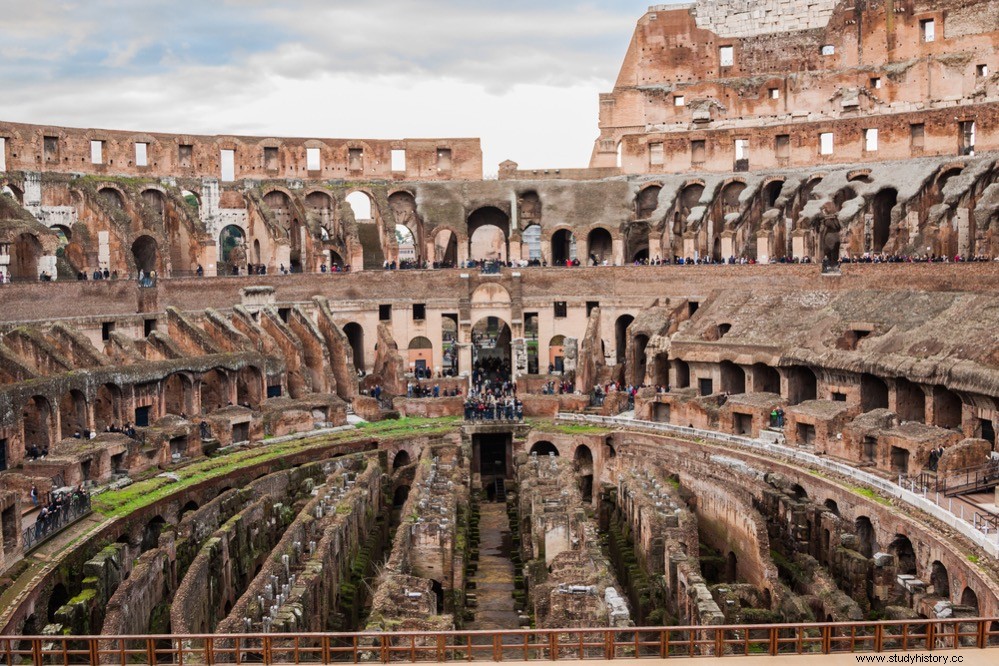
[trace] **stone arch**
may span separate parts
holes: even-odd
[[[636,197],[635,203],[637,220],[646,220],[651,218],[659,203],[659,196],[663,186],[656,184],[651,184],[640,190]]]
[[[790,366],[785,371],[787,382],[787,395],[785,396],[790,404],[796,405],[806,401],[817,399],[817,378],[814,371],[810,368],[805,366]]]
[[[403,246],[399,245],[399,261],[412,261],[418,263],[422,263],[424,256],[423,248],[425,244],[425,235],[424,226],[418,214],[416,199],[410,191],[400,190],[389,195],[388,200],[389,205],[392,210],[397,230],[401,227],[409,232],[412,239],[412,257],[407,248],[407,256],[403,257]]]
[[[556,230],[552,235],[550,244],[551,248],[551,262],[553,266],[560,265],[564,265],[569,261],[576,259],[576,239],[571,229],[565,228]]]
[[[347,342],[350,343],[350,347],[354,354],[354,368],[363,372],[365,367],[364,362],[364,327],[353,321],[343,327],[343,334],[347,336]]]
[[[178,516],[178,520],[182,519],[186,514],[199,510],[199,504],[193,499],[186,502],[181,509]]]
[[[401,449],[394,456],[391,469],[396,470],[411,464],[412,461],[410,453],[406,449]]]
[[[373,198],[368,192],[361,190],[354,190],[347,194],[345,200],[352,210],[356,222],[369,222],[375,219],[374,214],[377,209]]]
[[[324,241],[337,237],[338,233],[335,223],[335,202],[332,196],[327,192],[319,190],[314,190],[307,193],[304,200],[306,209],[309,214],[317,218],[321,229],[325,231]]]
[[[529,454],[535,454],[540,457],[547,457],[553,454],[557,457],[560,455],[559,449],[552,442],[545,440],[541,440],[534,443],[531,448]]]
[[[873,182],[871,175],[871,171],[868,169],[862,169],[849,172],[846,179],[850,182],[856,182],[869,183]]]
[[[408,348],[408,366],[412,371],[421,366],[424,369],[433,369],[433,344],[430,339],[424,336],[416,336],[410,342]]]
[[[505,262],[509,256],[509,235],[510,229],[509,216],[503,211],[493,206],[487,206],[474,210],[468,218],[469,248],[469,258],[474,261],[498,260]]]
[[[876,193],[871,205],[873,217],[871,236],[871,250],[875,252],[881,252],[889,242],[891,234],[892,210],[896,205],[898,192],[893,188],[887,188]]]
[[[648,369],[646,351],[649,341],[649,336],[643,333],[634,334],[632,341],[633,349],[631,356],[634,364],[634,368],[632,374],[628,381],[635,386],[639,386],[644,385]]]
[[[584,502],[591,502],[593,498],[594,464],[593,454],[589,446],[585,444],[580,444],[575,448],[573,458],[574,466],[577,476],[581,495]]]
[[[930,582],[934,590],[934,595],[950,600],[950,583],[949,572],[943,563],[936,559],[931,565],[930,578]]]
[[[926,395],[921,386],[902,377],[894,379],[896,398],[896,412],[901,420],[906,421],[925,422],[926,408]]]
[[[158,243],[151,235],[141,235],[132,242],[131,250],[132,256],[136,271],[142,271],[147,275],[154,271],[158,270],[159,263],[158,256]]]
[[[106,205],[112,209],[121,211],[125,211],[125,196],[120,190],[115,187],[106,185],[97,190],[97,194],[100,200]]]
[[[122,412],[122,391],[117,385],[108,383],[100,386],[97,391],[94,403],[95,421],[95,430],[100,431],[105,431],[109,425],[123,425]]]
[[[4,183],[2,189],[0,189],[0,195],[6,195],[16,200],[18,203],[23,205],[23,190],[14,184],[7,182],[9,183]]]
[[[681,359],[674,359],[672,360],[675,379],[673,388],[686,388],[690,387],[690,380],[691,376],[689,364],[685,361]]]
[[[960,428],[962,421],[963,404],[959,394],[941,385],[933,386],[932,399],[934,404],[933,417],[933,425],[945,428]]]
[[[838,190],[832,197],[832,202],[836,207],[837,211],[841,209],[846,202],[854,199],[858,196],[855,190],[852,186],[845,186]]]
[[[622,365],[626,363],[627,355],[628,329],[634,320],[634,316],[630,314],[623,314],[616,319],[615,324],[615,349],[616,363]]]
[[[785,183],[785,179],[770,179],[763,188],[762,195],[763,207],[765,210],[775,208]]]
[[[565,335],[556,335],[551,338],[548,347],[549,352],[548,361],[548,365],[553,367],[556,372],[564,372],[564,355]]]
[[[965,587],[961,596],[960,605],[968,608],[973,609],[973,616],[977,616],[979,612],[979,603],[977,595],[971,587]]]
[[[888,552],[896,557],[897,572],[900,574],[917,576],[917,566],[916,555],[911,541],[907,536],[897,533],[888,548]]]
[[[159,537],[167,523],[162,516],[156,515],[147,522],[143,528],[140,551],[144,553],[158,546]]]
[[[824,501],[824,505],[827,510],[835,516],[840,517],[840,511],[837,502],[833,499],[829,498]]]
[[[51,404],[46,396],[36,395],[29,398],[22,409],[22,423],[24,448],[28,450],[33,446],[40,450],[46,449],[53,443],[54,423],[54,417]]]
[[[757,363],[752,366],[752,387],[754,392],[766,392],[780,395],[780,374],[776,369],[763,363]]]
[[[166,210],[166,201],[162,192],[155,188],[149,188],[142,191],[140,195],[144,205],[153,215],[158,221],[163,221]]]
[[[497,381],[504,381],[510,378],[512,367],[512,328],[503,318],[495,316],[481,316],[472,327],[473,365],[477,368],[482,368],[488,378]],[[500,285],[484,284],[477,289],[476,294],[485,286],[498,286]],[[495,371],[490,371],[489,367],[496,367]]]
[[[218,246],[218,257],[219,263],[228,265],[234,273],[247,263],[246,233],[239,225],[228,225],[222,229],[219,235]]]
[[[480,308],[501,309],[508,308],[512,302],[510,292],[502,285],[492,282],[488,282],[478,286],[473,292],[470,299],[470,303],[473,308]]]
[[[518,199],[520,219],[525,222],[525,229],[531,223],[540,223],[543,215],[542,203],[538,193],[534,190],[529,190],[522,193]]]
[[[229,404],[228,393],[228,378],[224,369],[214,368],[201,375],[199,382],[200,386],[200,408],[202,414],[207,414],[226,406]]]
[[[867,516],[861,515],[855,519],[855,530],[858,542],[858,552],[870,559],[874,554],[880,550],[877,543],[875,530],[871,519]]]
[[[588,265],[599,265],[606,261],[613,265],[613,237],[610,231],[600,226],[591,229],[587,235],[587,261]]]
[[[744,369],[740,366],[730,361],[721,361],[720,367],[721,389],[724,392],[730,394],[741,394],[746,393],[746,374]]]
[[[48,599],[47,608],[47,617],[50,624],[56,622],[56,616],[58,612],[64,605],[70,601],[71,597],[65,584],[60,582],[53,587]]]
[[[14,279],[35,280],[39,278],[39,262],[43,253],[42,245],[36,234],[25,232],[18,235],[10,246],[10,277]]]
[[[59,406],[61,431],[61,438],[65,439],[74,436],[75,433],[87,430],[88,418],[87,400],[83,393],[75,388],[62,395]]]

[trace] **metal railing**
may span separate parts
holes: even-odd
[[[999,482],[999,460],[992,460],[981,465],[949,472],[941,478],[937,476],[935,490],[949,497],[983,491],[994,488]]]
[[[57,511],[47,514],[44,520],[40,515],[33,526],[26,528],[22,531],[23,552],[27,553],[56,535],[73,523],[91,513],[91,501],[89,495],[70,495],[66,502]]]
[[[466,661],[536,661],[618,659],[655,659],[765,655],[814,655],[994,648],[999,645],[999,619],[948,619],[877,622],[637,628],[547,629],[526,630],[366,633],[137,636],[62,636],[30,637],[0,636],[0,660],[2,664],[64,665],[84,663],[133,665],[258,663],[268,665],[378,662],[383,663],[436,663]]]
[[[993,557],[999,558],[999,533],[986,533],[977,529],[971,523],[922,494],[911,491],[892,482],[849,465],[794,447],[737,435],[682,426],[666,423],[624,418],[582,414],[558,413],[558,420],[616,426],[667,434],[678,434],[688,437],[733,444],[774,457],[782,457],[820,469],[831,471],[845,476],[924,512],[949,526]]]

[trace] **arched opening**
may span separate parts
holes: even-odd
[[[407,500],[410,492],[410,486],[407,486],[400,486],[394,491],[393,498],[393,509],[401,509]]]
[[[364,344],[364,332],[362,326],[357,323],[351,322],[344,326],[343,331],[347,338],[353,353],[353,361],[355,369],[360,372],[365,371]]]
[[[24,446],[30,457],[36,457],[48,450],[52,443],[51,438],[53,430],[52,423],[52,409],[48,399],[42,396],[33,396],[26,402],[22,411],[23,437]]]
[[[165,201],[163,195],[159,190],[153,189],[148,189],[141,192],[142,200],[147,210],[151,212],[155,218],[162,221],[165,210]]]
[[[398,249],[398,258],[400,267],[417,267],[419,264],[419,257],[417,243],[413,233],[409,228],[404,225],[397,224],[395,227],[395,236]]]
[[[608,265],[613,263],[613,241],[610,232],[605,229],[598,227],[589,232],[587,239],[587,243],[590,265],[601,265],[606,261]]]
[[[439,581],[431,579],[431,589],[436,599],[436,614],[440,615],[444,613],[445,608],[444,597],[444,590],[442,585]]]
[[[746,374],[742,367],[729,361],[722,361],[720,365],[721,390],[726,393],[731,394],[742,394],[746,392]]]
[[[791,488],[791,493],[794,499],[800,502],[808,500],[808,494],[804,487],[799,484],[794,484]]]
[[[58,583],[53,588],[48,599],[47,610],[47,617],[50,624],[56,622],[56,614],[71,598],[67,588],[63,583]]]
[[[534,264],[539,264],[543,258],[541,243],[542,230],[540,224],[531,224],[524,229],[522,233],[522,243],[521,258],[526,260]]]
[[[194,412],[192,403],[193,385],[190,379],[183,374],[175,373],[168,377],[164,386],[164,394],[167,413],[186,417]]]
[[[494,207],[485,207],[476,210],[468,217],[468,230],[470,235],[469,246],[469,258],[474,261],[498,261],[505,262],[508,256],[509,218],[502,210]]]
[[[435,236],[434,248],[437,265],[442,268],[455,267],[457,264],[457,237],[455,233],[449,229],[441,229]]]
[[[121,407],[121,389],[114,384],[104,384],[98,388],[94,405],[95,417],[95,428],[99,431],[106,431],[109,426],[116,425],[123,425],[120,411]]]
[[[765,392],[779,395],[781,393],[780,386],[780,377],[779,373],[776,369],[761,363],[752,365],[753,387],[753,392]]]
[[[592,502],[593,496],[593,486],[594,468],[592,452],[588,446],[584,444],[577,447],[574,453],[574,466],[578,479],[579,487],[583,502]]]
[[[98,189],[98,196],[103,203],[114,210],[124,210],[125,206],[124,200],[120,192],[113,188],[109,187]]]
[[[806,401],[815,400],[817,396],[817,378],[814,372],[810,368],[802,366],[791,366],[786,370],[787,382],[787,399],[790,404],[796,405]]]
[[[77,433],[83,433],[87,428],[87,403],[84,394],[78,390],[74,389],[64,395],[60,401],[59,408],[60,412],[61,438],[65,439],[72,437]]]
[[[161,516],[157,515],[146,524],[143,530],[141,545],[141,552],[144,553],[158,546],[159,537],[162,532],[165,525],[165,521]]]
[[[971,610],[971,617],[977,617],[979,612],[979,604],[977,594],[970,587],[966,587],[962,592],[960,605]]]
[[[662,187],[657,185],[652,185],[640,191],[636,199],[636,219],[641,220],[646,220],[651,218],[659,203],[659,197]]]
[[[324,192],[314,191],[305,196],[305,206],[310,215],[317,218],[321,229],[325,231],[324,241],[337,236],[335,227],[333,199],[330,195]]]
[[[690,387],[690,370],[688,362],[678,359],[674,359],[673,363],[675,379],[673,387],[678,389]]]
[[[249,366],[239,371],[237,375],[237,401],[239,405],[253,409],[258,409],[261,403],[263,390],[262,373],[255,367]]]
[[[553,373],[560,373],[564,372],[564,352],[565,336],[561,335],[556,335],[549,341],[549,353],[548,366],[549,374]]]
[[[441,323],[442,331],[442,336],[441,340],[442,348],[442,371],[446,374],[457,374],[458,368],[458,352],[456,347],[458,328],[456,319],[456,315],[444,315]]]
[[[201,402],[200,400],[201,414],[208,414],[229,404],[228,395],[226,387],[226,378],[222,371],[213,369],[202,375],[200,382]]]
[[[647,372],[647,360],[646,351],[649,340],[649,336],[642,334],[638,334],[633,337],[634,351],[633,357],[634,363],[634,368],[633,377],[630,378],[630,383],[636,386],[640,386],[644,385]]]
[[[422,223],[418,216],[415,197],[408,191],[399,191],[390,195],[388,201],[393,213],[395,224],[395,231],[399,254],[399,262],[406,266],[417,266],[422,264],[423,258],[422,246],[423,242],[423,234]]]
[[[871,558],[875,552],[880,550],[877,544],[875,531],[872,523],[869,517],[865,516],[860,516],[855,521],[855,530],[858,541],[858,551],[867,558]]]
[[[189,500],[182,508],[179,515],[179,520],[182,520],[186,514],[197,511],[199,508],[199,504],[193,500]]]
[[[219,241],[219,261],[227,267],[226,273],[237,274],[240,268],[245,266],[248,260],[246,252],[246,245],[245,232],[237,225],[228,225],[220,232]]]
[[[483,380],[501,382],[509,380],[511,376],[511,330],[508,324],[496,317],[487,317],[480,320],[473,326],[472,333],[473,355],[473,365],[475,370]]]
[[[42,246],[36,235],[29,233],[21,233],[16,237],[14,242],[10,247],[11,254],[10,261],[10,277],[14,279],[35,280],[39,278],[39,261],[42,255]]]
[[[192,192],[187,190],[181,190],[181,196],[189,208],[191,213],[194,218],[200,217],[200,197]]]
[[[897,574],[917,576],[917,568],[916,555],[912,544],[909,538],[904,535],[896,534],[888,548],[888,552],[896,557]]]
[[[627,354],[628,327],[634,322],[634,316],[625,314],[618,317],[615,323],[615,345],[616,363],[622,365],[626,362]]]
[[[142,271],[147,275],[157,269],[157,242],[152,236],[144,235],[137,238],[133,243],[131,247],[132,255],[135,265],[137,271]]]
[[[896,412],[901,420],[906,421],[925,422],[926,407],[925,402],[925,394],[920,386],[904,378],[899,378],[895,380],[896,400]]]
[[[346,200],[354,215],[355,221],[362,222],[373,220],[372,212],[373,208],[372,201],[369,195],[364,192],[358,191],[354,191],[347,195]]]
[[[933,593],[937,596],[950,600],[950,586],[949,573],[941,561],[934,561],[931,566],[930,582],[933,588]]]
[[[533,444],[529,453],[532,455],[536,455],[540,457],[559,456],[558,448],[551,441],[538,441]]]
[[[962,414],[963,408],[961,399],[959,395],[943,386],[934,386],[932,399],[934,403],[933,417],[934,425],[945,428],[960,428],[962,421]]]
[[[422,376],[428,376],[433,369],[433,346],[431,341],[427,337],[419,336],[412,339],[409,344],[408,351],[408,366],[410,371]]]
[[[9,183],[7,183],[0,190],[0,195],[5,195],[10,197],[17,201],[18,203],[23,205],[23,191],[16,186]]]
[[[876,409],[887,409],[889,404],[888,395],[888,386],[884,381],[877,377],[866,373],[861,375],[861,410],[866,412]]]
[[[399,450],[393,458],[392,469],[396,470],[411,464],[411,458],[409,453],[405,450]]]
[[[577,258],[576,251],[576,240],[574,235],[569,229],[562,229],[555,232],[552,237],[551,244],[551,257],[552,265],[563,265]]]
[[[724,186],[720,196],[721,206],[721,215],[716,217],[716,233],[720,232],[724,223],[724,216],[729,214],[738,213],[741,207],[740,198],[747,185],[741,181],[732,181]]]
[[[736,583],[738,579],[737,576],[737,557],[734,551],[729,551],[726,558],[726,567],[725,582],[732,584]]]
[[[838,507],[838,503],[834,500],[830,498],[825,500],[824,504],[825,508],[835,516],[840,517],[840,511]]]
[[[352,211],[356,222],[356,234],[362,250],[363,268],[369,270],[382,268],[385,261],[385,255],[382,243],[382,231],[380,225],[373,219],[376,209],[371,198],[367,193],[360,191],[354,191],[347,195],[346,200]]]
[[[872,251],[880,253],[888,242],[891,229],[891,212],[897,202],[897,190],[889,188],[881,191],[875,196],[872,207],[873,218],[872,233]]]
[[[856,198],[856,192],[853,187],[846,186],[837,191],[834,195],[832,199],[833,204],[836,206],[837,211],[841,210],[843,206],[846,202]]]
[[[775,180],[768,183],[765,187],[763,193],[763,201],[765,209],[771,209],[775,207],[782,191],[785,182],[781,180]]]

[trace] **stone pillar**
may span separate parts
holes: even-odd
[[[965,207],[959,207],[955,212],[955,219],[958,235],[958,253],[964,256],[971,254],[971,247],[973,239],[971,232],[969,210]]]
[[[806,230],[800,230],[800,229],[793,232],[792,237],[792,254],[794,259],[799,260],[810,256],[808,245],[808,240],[809,232]]]
[[[724,232],[721,237],[721,257],[722,261],[727,261],[728,259],[736,254],[735,249],[735,241],[733,232]]]
[[[470,343],[467,342],[455,343],[458,350],[458,367],[459,375],[468,376],[470,377],[472,373],[472,347]]]
[[[683,238],[683,256],[687,259],[692,259],[696,258],[697,251],[696,248],[696,238]]]
[[[661,237],[658,233],[650,231],[648,240],[649,254],[649,260],[654,261],[657,256],[662,259],[666,258],[663,251]]]
[[[612,239],[612,259],[611,264],[617,266],[622,266],[626,264],[625,249],[625,244],[623,239]]]
[[[108,231],[98,231],[98,268],[110,267],[110,256],[109,233]]]
[[[521,376],[528,374],[528,358],[526,341],[523,337],[519,337],[512,340],[511,345],[513,360],[512,366],[513,377],[513,381],[518,381]]]
[[[55,255],[43,255],[39,260],[38,266],[39,276],[44,272],[49,274],[53,282],[57,279],[57,268],[56,263],[57,259]]]
[[[509,242],[509,252],[508,261],[520,261],[522,257],[523,246],[521,242],[516,240],[511,239]]]
[[[463,267],[469,258],[471,238],[464,241],[458,240],[457,245],[457,258],[459,265]]]
[[[761,234],[757,239],[756,257],[758,263],[769,263],[772,253],[771,249],[772,239],[769,234]]]

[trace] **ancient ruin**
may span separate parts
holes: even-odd
[[[877,2],[702,0],[693,5],[655,6],[640,19],[614,91],[600,96],[600,132],[589,169],[522,170],[505,161],[496,180],[484,180],[479,139],[360,140],[152,134],[0,123],[0,661],[7,663],[190,663],[508,660],[982,647],[999,645],[999,337],[999,1]]]

